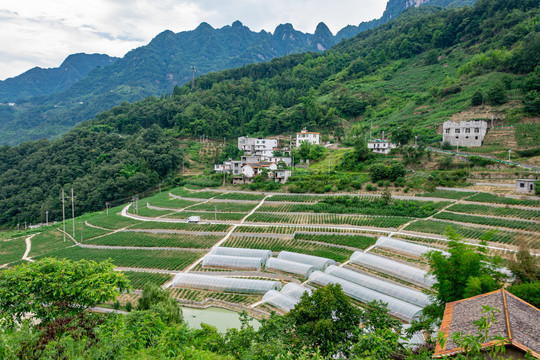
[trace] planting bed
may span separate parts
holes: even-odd
[[[184,234],[159,234],[136,232],[121,231],[85,242],[85,243],[96,245],[121,246],[146,247],[164,247],[187,248],[198,248],[202,249],[209,248],[222,238],[222,236],[208,235]]]

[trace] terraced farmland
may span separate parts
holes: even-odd
[[[121,231],[87,241],[84,243],[95,245],[120,246],[141,247],[160,247],[183,248],[193,248],[202,249],[209,248],[222,238],[222,236],[210,235],[184,234],[158,234],[142,232]]]
[[[406,223],[411,220],[411,218],[399,217],[388,217],[352,216],[336,214],[291,215],[286,213],[278,214],[273,214],[257,213],[257,212],[248,217],[246,221],[254,222],[269,223],[300,224],[299,225],[309,224],[332,225],[348,225],[372,227],[385,228],[396,228]]]
[[[466,204],[455,204],[447,209],[448,211],[464,213],[468,214],[481,215],[496,216],[513,218],[517,218],[529,220],[540,220],[540,211],[533,210],[519,209],[507,207],[494,207],[486,205]]]
[[[540,232],[540,223],[532,222],[528,222],[516,220],[512,220],[500,219],[478,216],[457,214],[450,212],[441,212],[433,217],[437,219],[449,220],[458,222],[484,225],[496,227],[523,230],[527,231]]]
[[[192,216],[198,216],[204,220],[214,220],[231,221],[240,220],[245,217],[249,213],[224,213],[216,212],[218,213],[210,212],[182,211],[165,216],[166,218],[181,219],[187,219]]]

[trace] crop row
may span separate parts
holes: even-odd
[[[350,229],[346,229],[326,228],[314,226],[250,226],[238,226],[235,230],[235,232],[242,233],[263,233],[286,234],[292,234],[298,231],[323,232],[340,233],[360,233],[359,230]]]
[[[182,270],[198,259],[202,254],[198,252],[185,251],[151,250],[147,250],[105,249],[88,249],[75,246],[50,252],[45,256],[76,261],[83,259],[101,262],[111,258],[115,266],[124,267],[173,270]]]
[[[192,216],[198,216],[204,220],[218,220],[227,221],[240,220],[245,217],[248,213],[224,213],[216,212],[218,213],[210,212],[202,212],[186,211],[181,212],[177,212],[172,214],[166,217],[169,218],[174,218],[187,219]]]
[[[135,214],[140,216],[149,217],[157,217],[173,213],[175,211],[167,210],[160,210],[152,209],[148,208],[140,202],[139,203],[139,208],[137,209],[133,206],[130,207],[129,212],[131,214]]]
[[[286,223],[303,225],[304,224],[324,224],[347,225],[362,226],[386,228],[396,228],[410,221],[410,218],[400,217],[389,217],[383,216],[379,217],[357,216],[351,216],[336,214],[324,214],[302,215],[278,214],[272,214],[254,213],[246,220],[253,222],[276,223]]]
[[[246,213],[250,212],[257,204],[228,203],[217,202],[209,202],[197,205],[190,208],[189,211],[203,211],[232,212],[242,212]]]
[[[172,275],[168,274],[156,273],[144,272],[126,271],[122,272],[127,276],[130,281],[131,285],[134,289],[142,289],[146,283],[151,283],[155,285],[160,286],[171,279]]]
[[[339,235],[317,234],[319,235],[312,234],[296,233],[294,239],[321,242],[325,243],[342,245],[356,248],[361,249],[365,249],[372,245],[376,242],[376,238],[360,235]]]
[[[261,194],[238,193],[225,193],[218,196],[217,199],[241,200],[259,201],[263,199],[264,199],[265,195]]]
[[[492,203],[514,205],[531,206],[540,207],[540,200],[528,199],[521,199],[509,198],[495,195],[487,193],[477,193],[466,200],[470,201]]]
[[[231,247],[235,247],[255,249],[267,249],[275,252],[284,251],[290,251],[329,258],[341,262],[348,260],[353,251],[328,245],[316,244],[299,240],[269,238],[253,237],[235,237],[233,236],[226,241],[222,246]]]
[[[446,234],[448,226],[452,228],[458,233],[462,235],[463,237],[473,239],[481,239],[483,235],[487,232],[486,230],[473,227],[469,227],[456,224],[450,224],[446,222],[431,220],[419,220],[408,225],[404,230],[443,235]],[[522,239],[528,243],[532,248],[538,248],[539,243],[539,239],[537,236],[525,235],[502,231],[497,231],[490,241],[507,244],[517,244],[518,240]]]
[[[195,248],[202,249],[209,248],[222,238],[221,236],[209,235],[183,234],[158,234],[138,232],[122,231],[87,241],[86,244],[113,246],[153,247]]]
[[[434,218],[445,220],[448,220],[460,222],[499,227],[524,230],[537,232],[540,231],[540,224],[531,222],[527,222],[516,220],[506,220],[487,217],[480,216],[466,215],[459,214],[448,212],[442,212],[434,216]]]
[[[323,196],[309,195],[293,195],[277,194],[279,195],[274,195],[266,200],[266,201],[271,202],[316,202],[323,199],[324,198]]]
[[[152,230],[156,229],[171,230],[197,231],[212,232],[223,232],[227,231],[230,227],[230,225],[224,224],[207,224],[185,223],[158,222],[158,221],[145,221],[132,226],[128,229]]]
[[[448,208],[449,211],[472,214],[479,215],[485,215],[505,217],[509,217],[533,220],[537,220],[540,219],[540,211],[534,210],[519,209],[506,207],[495,207],[486,205],[466,204],[455,204]]]
[[[173,288],[171,292],[171,296],[175,298],[200,302],[210,298],[223,301],[247,305],[254,303],[260,300],[260,297],[249,295],[238,294],[219,292],[205,291],[190,289],[175,289]]]
[[[183,188],[176,188],[169,191],[173,194],[182,197],[190,198],[203,199],[207,199],[221,195],[221,193],[217,192],[210,192],[198,191],[200,192],[194,191],[189,191]]]
[[[104,230],[102,229],[89,226],[82,222],[78,224],[77,223],[76,230],[75,239],[77,240],[81,240],[81,228],[82,230],[82,241],[86,241],[87,240],[95,237],[104,235],[111,232],[110,230]],[[73,233],[67,229],[66,229],[69,234]]]
[[[153,206],[172,209],[180,209],[192,205],[199,203],[199,202],[203,200],[197,201],[192,201],[174,198],[169,196],[169,191],[164,191],[150,197],[144,198],[139,201],[140,207],[144,206],[148,203]]]
[[[421,197],[444,198],[445,199],[453,199],[457,200],[465,198],[475,194],[472,192],[454,191],[452,190],[437,190],[430,192],[421,194],[417,194],[416,196]]]
[[[93,225],[101,227],[108,229],[118,229],[126,227],[133,225],[138,224],[140,221],[125,217],[118,214],[122,209],[114,208],[116,209],[109,209],[109,214],[107,215],[105,211],[87,220],[87,222]]]

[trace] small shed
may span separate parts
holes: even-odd
[[[517,179],[516,182],[516,190],[514,191],[521,193],[533,193],[535,192],[536,184],[534,184],[538,181],[534,179]]]

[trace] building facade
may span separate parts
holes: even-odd
[[[516,182],[516,186],[515,191],[521,193],[527,193],[531,194],[535,193],[536,185],[537,180],[533,179],[517,179]]]
[[[320,133],[316,132],[308,132],[306,128],[304,128],[301,132],[296,134],[296,147],[299,148],[302,142],[307,142],[311,144],[318,145],[320,145]]]
[[[367,146],[372,152],[380,154],[389,154],[392,149],[397,148],[397,145],[387,140],[375,139],[371,140],[369,140]]]
[[[445,121],[443,124],[443,143],[447,142],[453,146],[476,147],[480,147],[487,132],[487,122],[480,120],[475,120],[471,121],[462,121],[458,122],[452,121]]]
[[[252,138],[246,137],[238,137],[238,149],[242,151],[247,155],[255,155],[269,157],[273,156],[273,151],[277,149],[278,145],[278,140],[276,139]]]

